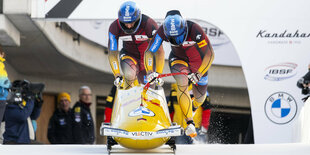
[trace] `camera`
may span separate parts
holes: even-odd
[[[42,106],[43,101],[42,97],[42,93],[45,87],[46,86],[42,83],[32,83],[26,80],[15,80],[9,89],[9,93],[7,97],[7,103],[10,104],[14,104],[21,105],[23,100],[27,101],[31,100],[35,100],[35,104],[41,104]]]
[[[304,87],[304,85],[308,85],[310,82],[309,80],[304,80],[306,79],[302,78],[298,80],[297,85],[298,87],[302,89],[302,93],[303,95],[307,95],[310,94],[310,92],[309,87]]]

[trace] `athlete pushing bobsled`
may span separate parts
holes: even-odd
[[[154,72],[153,67],[155,63],[157,67],[161,68],[161,64],[156,63],[158,58],[154,62],[154,54],[156,55],[163,41],[170,42],[172,51],[170,52],[169,63],[171,73],[184,73],[186,74],[176,75],[174,77],[177,83],[177,98],[182,111],[185,116],[188,125],[184,132],[188,136],[193,137],[197,136],[193,119],[193,113],[198,107],[202,105],[206,97],[207,87],[207,72],[211,65],[214,58],[214,53],[208,37],[199,25],[189,20],[184,20],[178,10],[172,10],[167,12],[163,25],[158,29],[150,43],[148,50],[146,51],[144,59],[146,67],[146,71],[149,75],[149,80],[158,75],[158,73]],[[188,85],[189,79],[193,84],[193,91],[194,99],[192,102],[188,89]]]
[[[112,145],[116,142],[128,148],[139,149],[148,149],[157,147],[167,142],[171,136],[178,136],[182,134],[182,129],[178,126],[172,124],[169,115],[167,106],[162,88],[160,87],[156,90],[148,86],[155,83],[160,86],[163,82],[160,74],[162,71],[164,63],[163,51],[161,45],[163,40],[171,42],[172,47],[172,51],[170,55],[170,68],[178,84],[178,100],[187,119],[188,126],[186,129],[186,135],[193,137],[197,136],[192,118],[192,110],[199,107],[205,98],[207,85],[206,80],[207,71],[211,65],[214,55],[211,45],[206,35],[198,25],[192,22],[183,20],[179,12],[175,10],[168,12],[164,23],[155,34],[147,50],[144,60],[148,76],[148,83],[144,88],[140,85],[130,81],[134,81],[133,79],[129,80],[126,76],[127,69],[137,71],[137,60],[132,57],[128,56],[124,53],[120,55],[121,61],[127,59],[130,63],[123,61],[124,67],[121,64],[125,77],[125,90],[118,90],[112,114],[111,125],[103,125],[101,129],[102,135],[111,136],[115,139],[108,138],[108,150],[110,150]],[[117,51],[117,38],[119,38],[109,31],[109,58],[112,70],[116,78],[114,85],[120,86],[121,77],[119,72],[117,55],[111,51]],[[139,26],[133,29],[135,34],[139,30],[140,20],[135,20],[131,23],[127,23],[119,18],[128,19],[132,19],[129,11],[137,9],[131,5],[125,3],[120,7],[118,23],[114,27],[118,26],[119,31],[124,30],[124,26],[132,29],[132,26]],[[194,92],[195,99],[193,103],[194,108],[192,109],[192,102],[187,89],[188,83],[188,79],[196,85]],[[138,38],[132,35],[124,41],[131,41]],[[133,16],[137,14],[135,10]],[[174,149],[176,145],[171,145]]]
[[[115,78],[114,84],[117,86],[121,85],[124,80],[125,89],[131,88],[137,80],[141,83],[144,83],[144,76],[146,75],[143,58],[144,58],[144,54],[148,46],[151,39],[158,28],[158,26],[155,21],[151,18],[141,13],[140,9],[137,7],[136,3],[129,1],[123,3],[120,7],[118,14],[118,18],[110,25],[109,32],[109,41],[108,46],[109,54],[108,56],[111,68]],[[161,46],[155,56],[158,58],[157,60],[162,62],[157,62],[159,65],[164,63],[164,54],[162,46]],[[118,53],[118,43],[119,39],[123,41],[123,47]],[[163,66],[156,68],[156,72],[162,73],[163,70]],[[120,73],[120,66],[121,66],[124,77],[123,81]]]
[[[144,77],[146,74],[144,67],[144,52],[147,50],[148,44],[158,28],[158,27],[155,21],[149,17],[143,14],[134,2],[128,1],[122,4],[118,13],[118,19],[111,24],[109,30],[109,60],[115,79],[114,84],[119,87],[123,82],[123,89],[118,88],[115,99],[110,125],[103,125],[101,129],[103,135],[109,136],[108,139],[108,150],[110,150],[112,145],[116,142],[124,147],[136,149],[148,149],[157,147],[166,143],[167,142],[174,148],[173,142],[168,142],[171,136],[176,136],[181,135],[182,129],[178,126],[172,125],[169,115],[164,93],[162,87],[156,90],[152,89],[143,89],[142,83],[144,83]],[[155,56],[157,58],[157,64],[164,64],[164,53],[161,46]],[[118,41],[120,38],[123,42],[123,47],[119,53],[118,51]],[[156,68],[156,72],[162,73],[163,65]],[[124,79],[123,81],[120,72],[119,63],[124,74]],[[158,81],[155,77],[154,80]]]

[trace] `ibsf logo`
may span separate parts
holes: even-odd
[[[293,120],[296,115],[297,111],[297,105],[295,99],[290,94],[283,92],[277,92],[268,97],[268,98],[265,103],[265,113],[268,119],[272,122],[276,124],[284,124],[288,123],[292,120]]]
[[[296,69],[298,65],[294,63],[285,62],[287,63],[282,63],[270,66],[265,69],[265,74],[264,78],[265,80],[276,81],[280,81],[291,78],[292,77],[296,75],[297,73]]]

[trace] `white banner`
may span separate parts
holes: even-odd
[[[295,137],[294,128],[299,112],[303,105],[301,91],[296,85],[298,79],[304,75],[307,71],[307,67],[310,62],[310,23],[301,21],[279,21],[252,21],[251,24],[247,23],[247,29],[238,32],[248,39],[239,53],[243,68],[246,78],[250,97],[254,129],[255,143],[281,143],[294,142]]]
[[[221,65],[234,66],[242,66],[236,51],[228,37],[217,27],[207,22],[201,20],[193,19],[188,19],[199,24],[203,29],[207,35],[211,43],[216,55],[213,64]],[[73,30],[86,38],[103,46],[108,47],[108,32],[110,24],[115,20],[109,19],[104,20],[100,20],[82,21],[68,21],[66,22]],[[170,43],[164,42],[163,45],[165,53],[165,58],[168,59],[171,49]],[[164,19],[154,19],[160,26]],[[122,47],[122,43],[120,39],[119,47],[119,51]]]

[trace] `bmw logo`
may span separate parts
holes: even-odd
[[[265,113],[268,119],[274,123],[277,124],[284,124],[288,123],[292,120],[293,120],[296,115],[297,111],[297,104],[295,100],[292,95],[289,94],[284,92],[277,92],[268,97],[268,98],[265,103]]]

